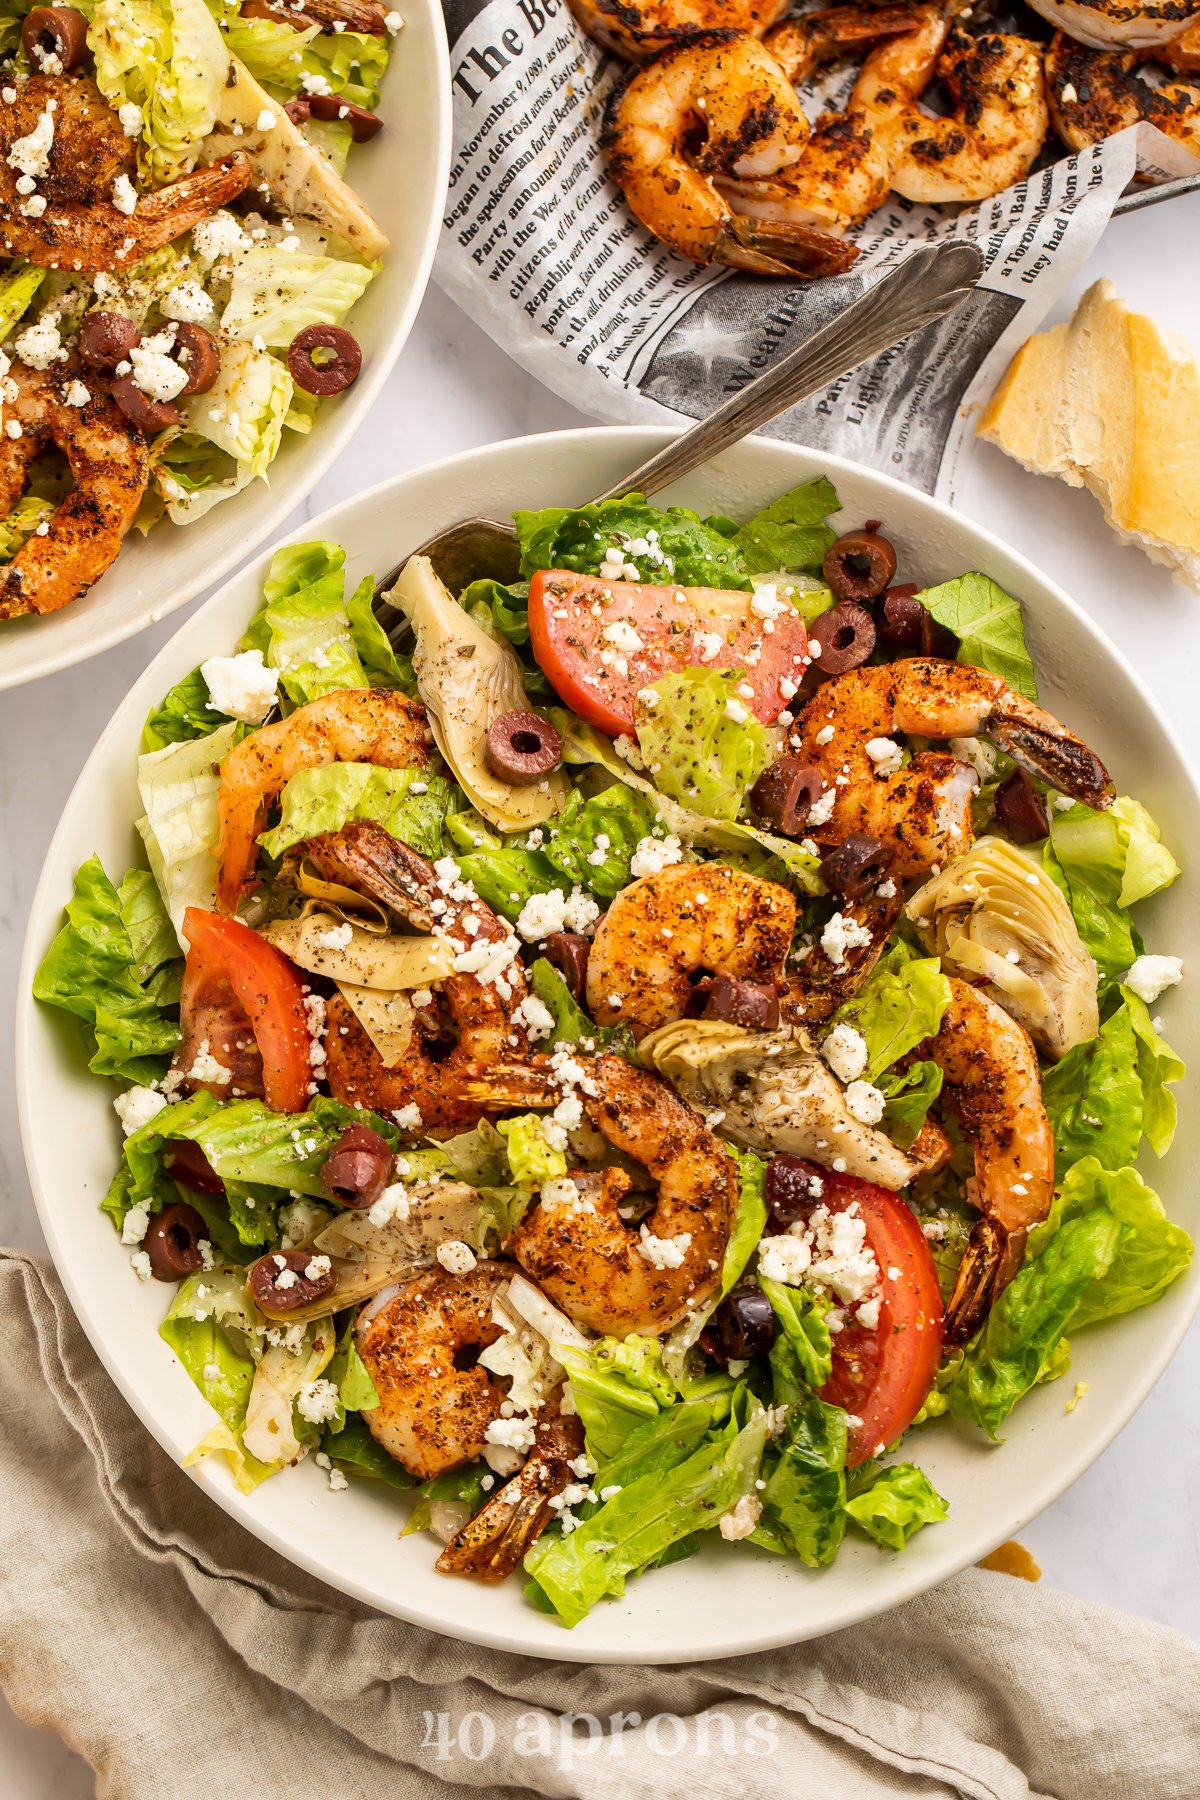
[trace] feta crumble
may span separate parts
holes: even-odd
[[[668,835],[662,838],[644,837],[638,842],[630,861],[630,873],[635,879],[658,873],[667,866],[678,863],[683,860],[683,849],[680,839],[674,835]]]
[[[168,1105],[167,1099],[160,1091],[144,1086],[136,1086],[117,1096],[113,1103],[125,1136],[130,1136],[145,1125]]]
[[[866,1041],[860,1032],[848,1023],[843,1022],[834,1026],[821,1045],[821,1055],[828,1066],[842,1083],[852,1083],[862,1075],[867,1065],[868,1053]]]
[[[877,1087],[864,1080],[852,1080],[846,1088],[845,1095],[847,1107],[852,1116],[861,1123],[872,1126],[877,1125],[883,1117],[886,1105],[885,1097]]]
[[[660,1237],[650,1233],[643,1225],[636,1247],[642,1256],[651,1266],[660,1270],[675,1269],[681,1267],[692,1240],[692,1233],[684,1233],[669,1237]]]
[[[114,180],[111,192],[111,200],[114,207],[127,216],[132,215],[136,208],[138,199],[137,193],[128,174],[121,172]]]
[[[225,657],[213,657],[201,664],[201,673],[208,688],[211,705],[217,711],[245,723],[260,725],[277,702],[279,671],[265,666],[262,651],[256,649]]]
[[[319,1378],[302,1385],[297,1396],[296,1405],[301,1417],[312,1424],[321,1425],[335,1417],[339,1404],[339,1392],[336,1384],[327,1379]]]
[[[413,1101],[399,1108],[392,1109],[392,1116],[395,1122],[401,1130],[410,1133],[419,1132],[423,1126],[423,1118],[418,1104]]]
[[[164,317],[178,321],[202,322],[211,318],[215,310],[213,301],[196,280],[178,284],[169,289],[159,305]]]
[[[876,737],[867,741],[865,748],[868,756],[874,765],[876,776],[883,777],[897,773],[903,765],[903,753],[900,745],[886,737]]]
[[[836,912],[826,924],[820,939],[822,949],[834,967],[843,967],[847,950],[868,946],[872,942],[870,929],[840,912]]]
[[[455,1275],[464,1275],[470,1273],[477,1265],[477,1257],[468,1245],[460,1240],[450,1240],[438,1245],[436,1252],[437,1261],[448,1272]]]
[[[369,1222],[376,1227],[382,1227],[394,1222],[403,1223],[408,1219],[411,1205],[410,1198],[402,1183],[394,1183],[387,1186],[368,1210],[367,1215]]]
[[[1148,1005],[1153,1004],[1162,993],[1182,980],[1183,970],[1182,959],[1175,956],[1152,954],[1143,954],[1137,958],[1123,977],[1123,983]]]

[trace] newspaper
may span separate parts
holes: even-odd
[[[1161,179],[1196,171],[1196,157],[1149,126],[1133,126],[1090,150],[1054,162],[995,198],[971,209],[931,208],[893,196],[856,232],[859,260],[839,278],[804,284],[697,266],[674,254],[637,222],[607,175],[599,135],[606,98],[625,67],[586,37],[562,0],[445,0],[453,85],[453,155],[436,275],[441,286],[513,358],[575,407],[611,422],[663,423],[704,416],[836,313],[917,243],[953,236],[977,241],[987,265],[978,289],[955,312],[782,416],[766,433],[859,460],[953,503],[975,416],[1021,342],[1034,331],[1095,247],[1117,200],[1137,172]],[[853,75],[813,87],[809,114],[843,101]]]

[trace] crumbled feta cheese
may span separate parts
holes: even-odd
[[[193,1062],[188,1074],[193,1081],[199,1083],[210,1083],[222,1087],[230,1083],[232,1077],[230,1071],[212,1054],[209,1039],[205,1037],[199,1045]]]
[[[626,654],[632,654],[645,649],[644,641],[634,626],[626,620],[615,620],[600,633],[602,641],[610,645],[615,649]]]
[[[903,765],[903,754],[901,746],[887,737],[876,737],[867,741],[865,748],[868,756],[874,765],[876,776],[884,777],[898,772]]]
[[[130,350],[129,356],[134,384],[150,398],[164,402],[171,401],[179,395],[187,384],[188,372],[170,353],[174,343],[173,331],[165,330],[152,337],[144,339]]]
[[[67,384],[63,396],[66,404],[75,407],[83,407],[91,400],[91,392],[82,381],[74,379]]]
[[[201,664],[201,673],[208,687],[212,708],[244,723],[260,724],[276,704],[279,672],[265,665],[262,651],[256,649],[225,657],[213,657]]]
[[[759,1249],[758,1268],[760,1275],[767,1279],[793,1286],[800,1284],[812,1261],[812,1248],[805,1238],[784,1233],[762,1240]]]
[[[756,1527],[763,1511],[762,1502],[755,1495],[742,1495],[732,1509],[718,1520],[720,1535],[728,1541],[738,1541],[749,1537]]]
[[[630,872],[635,879],[658,873],[666,867],[680,862],[683,858],[683,849],[680,839],[672,834],[661,838],[643,837],[636,846],[630,862]]]
[[[847,1087],[845,1095],[847,1108],[853,1117],[861,1123],[872,1126],[879,1123],[885,1111],[886,1103],[883,1093],[874,1085],[864,1080],[852,1080]]]
[[[584,932],[599,919],[600,908],[594,900],[576,887],[569,897],[563,889],[557,887],[548,893],[534,895],[526,902],[516,922],[516,930],[526,942],[541,941],[554,933],[564,931]]]
[[[797,1222],[785,1233],[760,1239],[758,1265],[760,1274],[792,1286],[802,1283],[847,1305],[871,1301],[879,1292],[879,1266],[867,1242],[865,1222],[856,1204],[834,1213],[823,1204],[816,1207],[807,1222]]]
[[[392,1110],[392,1117],[401,1130],[410,1133],[419,1132],[423,1126],[423,1119],[419,1106],[414,1101],[403,1106]]]
[[[395,1221],[401,1223],[408,1219],[411,1205],[410,1198],[402,1183],[394,1183],[387,1186],[368,1210],[367,1217],[372,1226],[382,1227]]]
[[[845,1021],[834,1026],[821,1045],[821,1055],[834,1074],[844,1083],[854,1082],[864,1073],[868,1059],[868,1051],[865,1039],[859,1031]]]
[[[174,285],[161,300],[160,309],[165,317],[179,321],[201,322],[211,318],[215,310],[213,301],[196,280]]]
[[[788,600],[780,600],[777,583],[768,583],[755,588],[750,601],[750,611],[755,617],[772,622],[794,610]]]
[[[818,827],[827,823],[831,818],[836,800],[836,788],[830,786],[814,803],[810,809],[805,824]]]
[[[1148,1005],[1153,1004],[1164,991],[1180,982],[1183,974],[1182,959],[1173,955],[1143,954],[1136,959],[1124,976],[1123,982]]]
[[[724,710],[727,719],[735,723],[744,723],[748,721],[750,715],[746,706],[737,697],[730,697],[726,702]]]
[[[609,1484],[599,1490],[599,1500],[604,1503],[613,1498],[622,1491],[621,1484]]]
[[[135,1086],[116,1097],[113,1104],[126,1136],[130,1136],[145,1125],[168,1105],[167,1099],[160,1091],[144,1086]]]
[[[460,1240],[450,1240],[438,1245],[436,1252],[436,1259],[446,1271],[455,1275],[464,1275],[470,1273],[477,1265],[477,1257],[468,1245]]]
[[[526,1415],[516,1415],[509,1418],[500,1417],[491,1421],[485,1429],[485,1441],[489,1444],[524,1453],[532,1449],[535,1439],[536,1427],[533,1419]]]
[[[6,159],[9,166],[20,173],[35,179],[41,179],[49,174],[49,158],[54,139],[54,122],[52,109],[48,106],[39,116],[32,131],[26,136],[15,140]]]
[[[203,261],[210,264],[239,250],[249,241],[237,217],[228,211],[218,210],[192,228],[192,245]]]
[[[651,1234],[643,1225],[636,1246],[637,1250],[652,1267],[662,1270],[679,1268],[683,1263],[692,1239],[692,1233],[683,1233],[668,1237],[661,1237]]]
[[[834,735],[834,725],[827,724],[815,734],[814,742],[817,746],[824,747],[830,743]]]
[[[132,215],[138,203],[138,195],[128,174],[121,172],[114,180],[111,192],[112,205],[124,215]]]
[[[313,935],[312,942],[315,946],[332,950],[342,950],[348,948],[353,941],[353,928],[349,922],[343,921],[335,925],[322,930]]]
[[[272,131],[277,123],[277,115],[268,108],[263,108],[256,117],[255,130],[262,132]]]
[[[544,1002],[531,994],[525,997],[511,1015],[512,1023],[525,1031],[531,1043],[537,1042],[550,1036],[555,1028],[554,1016]]]
[[[117,109],[117,115],[125,136],[136,139],[142,132],[144,120],[142,110],[135,102],[129,101],[121,104]]]
[[[28,367],[43,372],[57,361],[65,360],[66,354],[62,346],[57,315],[47,315],[23,331],[15,340],[15,352],[18,359]]]
[[[328,1471],[327,1479],[329,1491],[345,1491],[349,1485],[348,1478],[341,1469],[331,1466]]]
[[[121,1239],[122,1244],[135,1245],[140,1244],[145,1238],[150,1216],[150,1202],[147,1200],[129,1209],[122,1224]]]
[[[724,640],[721,634],[716,631],[702,631],[693,634],[693,642],[702,662],[711,662],[719,653],[722,648]]]
[[[130,1265],[140,1281],[149,1281],[152,1277],[152,1268],[148,1253],[140,1250],[134,1252],[130,1258]]]
[[[872,942],[871,932],[867,927],[838,911],[832,916],[823,929],[820,941],[822,949],[835,968],[843,966],[847,950],[868,946]]]
[[[884,881],[880,882],[876,890],[877,896],[883,899],[891,899],[895,897],[897,890],[895,881],[889,877]]]
[[[302,1417],[311,1424],[321,1425],[335,1417],[339,1404],[339,1391],[337,1385],[328,1379],[319,1378],[303,1384],[296,1398],[296,1406]]]

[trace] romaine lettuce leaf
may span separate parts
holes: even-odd
[[[357,1349],[354,1333],[355,1318],[348,1312],[333,1354],[325,1370],[325,1377],[338,1388],[338,1410],[326,1426],[327,1437],[340,1435],[346,1425],[348,1417],[362,1409],[370,1409],[379,1406],[379,1396],[371,1376]]]
[[[1056,1169],[1059,1178],[1082,1157],[1094,1156],[1105,1169],[1116,1170],[1135,1159],[1143,1133],[1160,1157],[1170,1146],[1176,1123],[1176,1101],[1166,1084],[1180,1079],[1185,1066],[1155,1030],[1143,1001],[1123,986],[1107,1004],[1097,1037],[1073,1048],[1043,1076],[1043,1096],[1055,1137]]]
[[[738,530],[734,541],[742,554],[744,566],[751,574],[782,570],[799,571],[820,569],[825,553],[836,539],[836,533],[824,521],[840,507],[836,490],[826,477],[818,477],[790,491],[758,513]]]
[[[778,1457],[762,1495],[765,1518],[779,1528],[793,1552],[809,1567],[825,1566],[835,1558],[845,1532],[847,1422],[845,1411],[806,1394],[791,1401],[784,1435],[778,1445]],[[773,1368],[783,1355],[796,1355],[794,1343],[786,1336],[777,1340],[771,1354]]]
[[[564,569],[597,574],[611,545],[622,544],[628,566],[637,568],[640,581],[671,582],[679,586],[750,590],[753,585],[745,569],[740,551],[724,535],[687,508],[653,509],[640,495],[632,494],[580,508],[549,508],[536,512],[518,511],[513,515],[521,551],[521,574],[528,578],[539,570]],[[658,556],[631,549],[631,544],[644,544],[648,533],[657,534]]]
[[[539,849],[531,849],[515,839],[506,842],[500,838],[480,815],[473,811],[449,813],[445,826],[464,880],[471,882],[480,898],[502,916],[515,922],[528,900],[536,894],[549,892],[561,885],[562,876]]]
[[[939,1522],[948,1516],[949,1508],[923,1471],[911,1463],[899,1463],[883,1469],[846,1501],[845,1509],[857,1526],[877,1543],[901,1551],[913,1534],[925,1524]]]
[[[336,544],[317,541],[281,547],[273,557],[264,585],[264,607],[250,629],[266,635],[265,660],[280,671],[281,684],[292,703],[303,704],[335,690],[368,686],[367,677],[356,647],[345,601],[345,552]]]
[[[602,899],[612,900],[631,880],[630,863],[640,841],[651,834],[659,816],[651,800],[615,780],[611,786],[587,800],[578,788],[573,789],[562,812],[544,830],[543,856],[561,875],[591,891]]]
[[[848,1023],[864,1037],[868,1052],[866,1078],[873,1083],[896,1062],[938,1031],[951,997],[950,986],[936,957],[916,957],[903,942],[896,942],[880,960],[859,993],[839,1010],[835,1020]]]
[[[181,426],[163,433],[155,442],[151,459],[151,475],[155,489],[165,503],[167,513],[173,522],[184,525],[203,517],[216,505],[241,493],[256,478],[252,467],[240,463],[222,447]]]
[[[227,717],[211,707],[208,686],[198,667],[172,687],[148,717],[143,730],[142,749],[145,754],[161,750],[169,745],[208,736],[227,721]]]
[[[1036,1255],[1071,1220],[1104,1208],[1122,1226],[1115,1253],[1105,1269],[1086,1287],[1069,1323],[1072,1333],[1091,1324],[1138,1309],[1155,1301],[1189,1264],[1194,1246],[1185,1230],[1167,1218],[1159,1198],[1132,1167],[1107,1172],[1093,1157],[1078,1162],[1068,1173],[1048,1219],[1030,1233],[1030,1253]]]
[[[1148,811],[1137,801],[1127,796],[1118,796],[1110,810],[1110,816],[1116,820],[1123,853],[1122,884],[1118,899],[1120,905],[1127,908],[1170,885],[1180,875],[1180,868],[1168,849],[1162,844],[1160,830]]]
[[[222,1431],[204,1439],[205,1450],[225,1452],[240,1491],[249,1491],[277,1470],[275,1465],[264,1464],[247,1452],[241,1439],[256,1368],[246,1333],[253,1325],[245,1298],[245,1270],[238,1267],[201,1271],[180,1282],[159,1334],[178,1357],[184,1369],[222,1421]]]
[[[217,799],[220,765],[241,735],[242,728],[232,721],[206,736],[169,743],[162,749],[138,757],[138,785],[145,816],[136,823],[153,873],[177,934],[189,905],[212,910],[216,894]]]
[[[359,1418],[351,1414],[340,1431],[323,1439],[321,1447],[333,1465],[344,1473],[381,1481],[398,1489],[408,1489],[416,1486],[416,1478],[384,1450]]]
[[[341,325],[377,272],[373,266],[297,251],[287,252],[274,245],[253,245],[239,251],[233,262],[229,299],[220,320],[221,330],[248,343],[258,337],[270,349],[286,349],[298,332],[316,324]]]
[[[452,784],[445,778],[420,769],[389,769],[372,764],[346,762],[301,771],[287,782],[280,797],[281,820],[258,840],[271,857],[278,858],[292,845],[319,834],[337,831],[350,820],[374,820],[392,835],[430,859],[440,856],[445,848],[443,824],[452,795]]]
[[[517,648],[529,643],[528,605],[529,582],[525,580],[506,585],[492,578],[481,578],[467,585],[459,597],[463,609],[475,614],[477,608],[485,608],[495,629]]]
[[[446,1501],[463,1503],[473,1516],[485,1499],[483,1481],[490,1471],[482,1461],[477,1461],[460,1468],[450,1469],[420,1485],[416,1500],[401,1535],[405,1537],[419,1531],[429,1530],[431,1526],[431,1508],[433,1503]]]
[[[508,1163],[512,1178],[517,1184],[540,1189],[544,1182],[566,1176],[568,1166],[565,1151],[551,1145],[546,1133],[546,1121],[539,1115],[531,1113],[500,1121],[497,1128],[506,1145]]]
[[[637,737],[646,766],[659,791],[713,820],[735,819],[746,793],[775,756],[775,739],[738,697],[737,690],[744,680],[743,670],[687,669],[665,675],[651,685],[658,701],[650,707],[639,696]]]
[[[128,1083],[147,1084],[165,1074],[165,1062],[179,1042],[179,1025],[164,1011],[158,974],[164,962],[178,955],[177,946],[166,942],[157,922],[148,937],[141,929],[136,946],[130,930],[131,918],[144,907],[146,896],[140,879],[115,889],[95,856],[78,869],[64,924],[37,970],[32,988],[36,999],[74,1014],[80,1021],[92,1072]]]
[[[0,276],[0,338],[7,337],[27,310],[48,273],[46,269],[29,266],[22,268],[10,268]]]
[[[936,621],[955,633],[960,640],[957,661],[993,672],[1018,693],[1033,701],[1038,698],[1033,663],[1026,646],[1020,604],[989,578],[974,571],[919,592],[917,596]]]
[[[131,101],[143,114],[140,155],[142,172],[157,187],[169,182],[196,166],[203,142],[215,125],[228,58],[218,29],[203,0],[95,0],[88,32],[88,46],[93,55],[95,81],[114,110]]]
[[[918,1060],[902,1071],[890,1069],[881,1076],[876,1084],[885,1097],[886,1103],[883,1124],[884,1131],[902,1148],[910,1148],[926,1122],[930,1106],[942,1091],[943,1077],[940,1067],[930,1060]]]
[[[367,575],[346,599],[346,608],[353,640],[370,686],[401,690],[411,697],[416,697],[417,689],[410,656],[400,657],[393,648],[373,609],[374,579]]]
[[[758,1285],[767,1296],[783,1333],[788,1340],[802,1379],[812,1389],[819,1389],[830,1378],[832,1340],[825,1317],[830,1309],[829,1302],[819,1297],[809,1288],[787,1286],[760,1275],[756,1278]]]
[[[618,1454],[630,1433],[676,1401],[676,1388],[663,1366],[661,1345],[654,1340],[633,1336],[623,1340],[603,1338],[586,1350],[570,1345],[554,1345],[554,1354],[567,1370],[572,1395],[584,1425],[587,1452],[598,1467]],[[705,1430],[713,1421],[713,1408],[705,1408]]]

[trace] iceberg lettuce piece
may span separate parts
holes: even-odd
[[[48,273],[46,269],[30,267],[18,269],[11,269],[0,276],[0,338],[6,338],[27,310]]]
[[[913,1534],[925,1524],[943,1521],[949,1514],[948,1504],[938,1493],[923,1470],[910,1463],[899,1463],[880,1470],[867,1485],[861,1487],[845,1502],[845,1509],[858,1528],[880,1544],[898,1551],[903,1549]]]
[[[273,1465],[257,1460],[245,1447],[243,1437],[248,1403],[255,1376],[255,1361],[250,1346],[252,1333],[266,1322],[254,1316],[245,1298],[245,1269],[235,1267],[199,1272],[182,1280],[158,1331],[222,1422],[220,1427],[206,1435],[185,1461],[191,1462],[211,1453],[225,1454],[240,1492],[249,1492],[276,1470]]]
[[[267,470],[279,450],[284,419],[289,410],[294,383],[285,365],[265,352],[256,350],[248,343],[233,341],[223,344],[220,373],[212,389],[182,402],[187,431],[213,443],[236,461],[239,474],[265,479]]]
[[[639,695],[637,731],[639,749],[659,791],[713,820],[732,820],[737,816],[746,793],[776,755],[776,735],[761,724],[736,692],[745,679],[743,670],[689,669],[665,675],[651,685],[658,701],[650,706]]]
[[[136,825],[176,934],[181,934],[183,915],[190,904],[212,911],[216,900],[219,766],[238,740],[241,728],[233,720],[204,737],[180,741],[138,757],[138,788],[145,814]]]
[[[566,1176],[568,1164],[565,1150],[552,1146],[546,1133],[546,1121],[537,1114],[531,1113],[500,1121],[497,1128],[506,1145],[508,1163],[513,1181],[519,1185],[540,1189],[545,1182]]]
[[[287,782],[280,797],[281,820],[258,839],[270,857],[278,858],[295,843],[326,832],[335,832],[351,820],[372,820],[430,860],[442,854],[445,846],[443,826],[453,789],[447,778],[419,769],[392,770],[368,763],[340,763],[302,771]]]
[[[256,477],[250,464],[240,464],[229,452],[191,431],[175,428],[156,441],[152,458],[151,475],[155,490],[165,504],[167,513],[174,523],[185,525],[205,516],[216,505],[241,493]]]
[[[230,296],[220,321],[222,330],[246,343],[258,337],[271,349],[286,348],[298,332],[314,324],[340,325],[376,275],[376,266],[299,252],[288,253],[275,246],[255,245],[239,252],[233,263]]]
[[[948,978],[941,973],[939,958],[914,956],[908,946],[898,940],[880,960],[860,992],[839,1010],[835,1020],[848,1023],[861,1034],[867,1044],[868,1060],[865,1077],[873,1083],[896,1062],[937,1031],[952,997]]]
[[[203,0],[96,0],[88,31],[88,45],[94,57],[96,83],[114,110],[128,102],[140,107],[143,117],[140,159],[143,175],[157,187],[172,181],[196,165],[204,141],[215,125],[229,58],[217,26]]]

